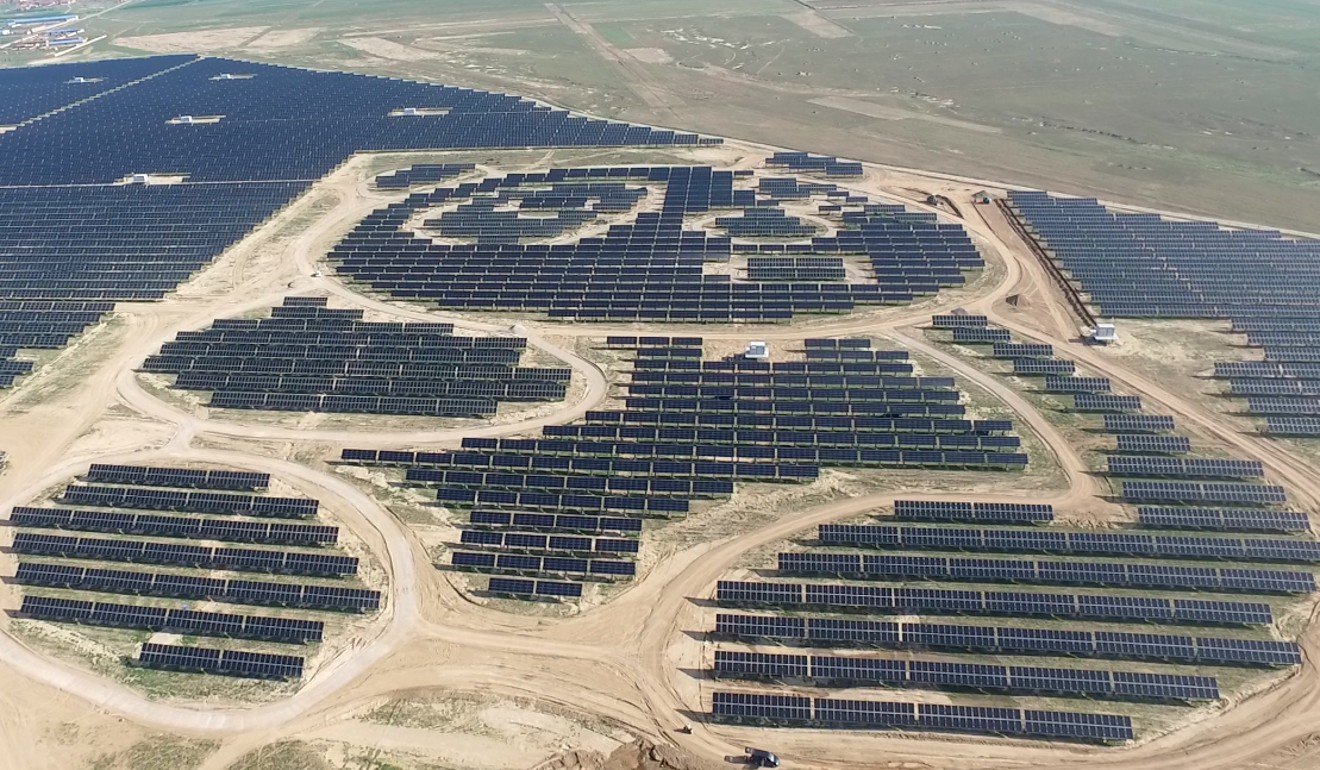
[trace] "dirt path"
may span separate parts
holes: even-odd
[[[590,24],[577,18],[567,9],[554,3],[546,3],[545,7],[562,25],[579,36],[587,46],[620,71],[625,85],[649,107],[673,115],[673,108],[682,103],[656,82],[645,69],[645,66],[610,42]]]

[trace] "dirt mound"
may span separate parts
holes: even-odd
[[[603,770],[714,770],[720,766],[700,759],[679,748],[670,746],[659,746],[643,739],[639,739],[616,749],[607,760]]]
[[[535,766],[532,770],[604,770],[607,759],[603,754],[595,751],[575,749],[557,755]]]
[[[595,751],[575,750],[565,752],[535,766],[534,770],[713,770],[716,766],[698,759],[675,747],[659,746],[643,739],[639,739],[621,746],[606,757]]]

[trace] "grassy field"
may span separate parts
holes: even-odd
[[[1296,0],[1168,0],[1155,9],[1129,0],[984,0],[977,2],[842,0],[699,3],[692,0],[569,0],[548,6],[539,0],[447,0],[442,10],[423,0],[322,0],[139,0],[84,21],[88,34],[109,36],[71,59],[189,50],[254,59],[404,76],[520,93],[593,113],[877,161],[996,179],[1227,218],[1312,230],[1320,229],[1320,103],[1313,97],[1320,86],[1320,5]],[[33,55],[0,51],[0,64],[19,65]]]

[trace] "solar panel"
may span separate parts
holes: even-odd
[[[1109,631],[1070,630],[902,621],[718,613],[714,633],[721,638],[786,645],[973,652],[1001,655],[1060,656],[1122,660],[1143,660],[1209,666],[1292,666],[1301,660],[1296,644],[1284,642]]]
[[[1141,434],[1118,434],[1116,438],[1116,451],[1122,453],[1146,453],[1183,454],[1191,451],[1190,441],[1187,437],[1179,436],[1157,436]]]
[[[1260,478],[1264,476],[1262,464],[1254,460],[1180,458],[1156,456],[1124,456],[1114,455],[1109,457],[1107,470],[1111,475],[1218,478]]]
[[[1142,408],[1140,397],[1136,396],[1125,396],[1084,393],[1078,393],[1073,396],[1075,410],[1085,412],[1117,413],[1122,412],[1136,412]]]
[[[265,473],[117,465],[93,463],[86,475],[87,480],[92,482],[138,486],[151,486],[232,490],[260,490],[269,487],[270,475]]]
[[[1155,433],[1175,430],[1174,418],[1166,415],[1116,414],[1111,413],[1103,415],[1105,431],[1114,433]]]
[[[895,517],[903,519],[915,519],[945,521],[974,521],[1006,523],[1046,522],[1053,519],[1053,507],[1047,504],[1029,504],[898,500],[894,502]]]
[[[1061,739],[1103,743],[1116,743],[1132,740],[1134,736],[1130,719],[1122,715],[1026,710],[978,706],[823,698],[775,694],[717,691],[712,694],[711,716],[718,721],[763,725],[801,726],[805,725],[870,729],[898,729]]]
[[[148,643],[144,643],[140,649],[135,664],[147,668],[215,674],[249,678],[292,680],[301,678],[303,671],[303,658],[295,656]]]

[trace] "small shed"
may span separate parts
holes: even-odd
[[[1115,324],[1110,323],[1097,323],[1091,335],[1091,340],[1097,344],[1110,344],[1115,343],[1119,340]]]

